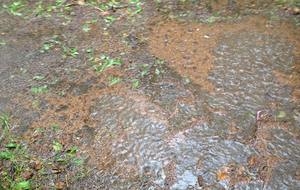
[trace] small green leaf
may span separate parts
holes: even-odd
[[[113,16],[106,16],[104,19],[107,24],[109,25],[113,23],[117,18]]]
[[[155,70],[155,74],[158,75],[160,75],[161,72],[160,71],[157,67]]]
[[[77,48],[70,48],[70,55],[75,58],[75,56],[76,58],[78,54],[79,55]]]
[[[101,64],[99,65],[95,65],[93,66],[97,73],[98,71],[99,73],[104,71],[105,70],[109,68],[117,65],[121,65],[122,63],[123,62],[119,59],[113,59],[105,55],[101,55],[100,60],[101,58]]]
[[[28,181],[22,181],[18,183],[17,183],[14,188],[16,190],[28,190],[32,187],[30,187],[30,182]]]
[[[2,46],[6,45],[6,42],[2,40],[0,40],[0,46]]]
[[[13,149],[11,148],[15,148],[19,145],[15,143],[9,143],[4,147],[8,148]]]
[[[56,161],[62,163],[67,161],[63,158],[60,157],[55,159]]]
[[[277,115],[278,120],[279,119],[283,119],[287,116],[286,112],[282,111],[279,111]]]
[[[79,158],[74,158],[73,160],[74,164],[78,166],[83,164],[84,160]]]
[[[36,81],[42,80],[46,77],[43,76],[37,75],[33,77],[33,80],[38,80]]]
[[[74,146],[72,147],[68,150],[66,151],[70,154],[74,154],[78,151],[78,147]]]
[[[7,151],[3,151],[1,152],[0,153],[0,159],[7,160],[9,160],[13,158],[13,154],[11,152]]]

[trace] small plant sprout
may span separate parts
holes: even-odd
[[[101,63],[98,65],[94,65],[94,70],[95,68],[96,72],[99,72],[100,73],[111,67],[119,65],[123,64],[121,63],[123,62],[119,59],[113,59],[105,55],[103,55],[100,57]]]
[[[114,16],[110,15],[111,16],[106,16],[104,19],[107,25],[109,26],[116,20],[118,19]]]
[[[142,70],[140,75],[142,76],[140,77],[143,77],[147,75],[149,73],[150,67],[148,64],[144,64],[140,67],[142,67]]]
[[[132,82],[132,88],[136,89],[139,88],[140,84],[140,81],[138,79],[134,79]]]
[[[70,56],[74,58],[76,58],[79,54],[77,48],[73,47],[71,47],[63,46],[64,56],[65,57]]]
[[[48,41],[47,41],[43,44],[41,49],[40,50],[41,53],[43,53],[47,52],[52,49],[55,45],[58,45],[62,43],[58,40],[58,37],[59,36],[55,35]]]
[[[49,51],[54,45],[52,43],[46,42],[43,44],[43,46],[41,50],[42,53]]]
[[[123,80],[119,77],[114,76],[110,76],[109,79],[109,86],[112,86],[121,82]]]

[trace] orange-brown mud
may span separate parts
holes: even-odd
[[[264,33],[288,40],[295,45],[295,56],[297,60],[299,60],[300,54],[300,43],[299,30],[291,24],[284,22],[274,24],[264,17],[260,16],[253,16],[251,17],[247,17],[239,21],[223,23],[217,23],[209,25],[205,24],[181,23],[172,21],[165,23],[160,23],[152,29],[152,34],[150,35],[149,46],[152,53],[161,59],[166,60],[170,67],[174,69],[183,77],[188,77],[195,83],[199,85],[204,89],[210,91],[214,89],[213,85],[207,80],[208,75],[213,66],[212,63],[214,59],[213,51],[219,39],[226,33],[255,32]]]

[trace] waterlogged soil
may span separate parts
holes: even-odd
[[[54,16],[45,18],[32,15],[28,18],[15,16],[3,10],[0,14],[1,34],[0,59],[0,113],[10,113],[12,120],[12,127],[16,135],[20,136],[28,146],[32,154],[45,159],[53,156],[52,149],[53,141],[60,142],[66,150],[75,145],[79,148],[80,155],[86,159],[82,166],[87,170],[78,177],[76,168],[66,168],[60,173],[51,173],[41,180],[42,188],[55,189],[170,189],[174,190],[197,189],[300,189],[300,183],[300,29],[291,21],[300,17],[280,10],[271,13],[281,15],[282,19],[271,19],[267,16],[270,10],[275,11],[271,3],[265,4],[258,1],[222,1],[218,4],[214,1],[189,2],[162,1],[158,3],[151,1],[143,1],[143,12],[131,17],[122,16],[109,26],[103,19],[107,12],[103,13],[94,7],[75,4],[72,8],[73,13],[64,17]],[[109,68],[100,73],[95,71],[91,63],[91,57],[97,62],[102,54],[121,59],[123,64]],[[49,51],[41,51],[44,43],[54,39],[57,41]],[[79,55],[73,56],[65,53],[63,47],[76,47]],[[97,17],[97,22],[90,25],[90,31],[82,31],[82,25]],[[38,94],[32,92],[32,88],[47,85],[47,91]],[[219,22],[208,22],[217,11],[222,15]],[[112,14],[125,15],[126,9],[115,9]],[[121,82],[112,85],[111,76],[122,78]],[[226,17],[237,13],[239,17]],[[30,1],[28,6],[35,6]],[[135,81],[139,81],[137,85],[133,85]]]

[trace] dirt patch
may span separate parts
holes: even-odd
[[[48,127],[52,124],[57,124],[61,126],[65,130],[69,132],[73,132],[85,125],[89,124],[90,107],[93,105],[93,101],[102,94],[113,91],[118,91],[120,85],[117,85],[110,88],[104,88],[105,86],[101,80],[96,81],[103,84],[103,90],[97,86],[90,89],[86,93],[79,96],[73,95],[66,95],[65,97],[57,96],[49,96],[45,97],[45,99],[49,105],[47,110],[43,113],[39,120],[32,124],[31,129],[40,128]]]
[[[170,22],[158,26],[153,29],[152,34],[149,41],[150,49],[152,53],[161,59],[166,60],[170,66],[174,69],[181,75],[185,77],[191,78],[195,83],[201,85],[201,87],[208,90],[212,90],[213,88],[212,84],[207,81],[208,72],[212,67],[213,56],[212,55],[212,50],[215,45],[215,41],[205,37],[211,34],[210,28],[203,25],[185,25],[174,22]]]
[[[300,39],[296,32],[300,31],[291,24],[284,22],[273,24],[263,16],[253,16],[234,23],[218,23],[210,25],[204,24],[195,24],[193,23],[185,24],[173,21],[157,24],[152,30],[152,34],[150,35],[149,44],[150,51],[156,56],[167,61],[171,68],[175,69],[181,76],[190,78],[195,83],[199,85],[204,89],[210,91],[214,89],[213,85],[207,80],[208,74],[213,67],[214,56],[213,51],[216,45],[223,35],[230,33],[236,33],[248,31],[264,33],[286,39],[296,46],[295,53],[296,57],[299,57],[299,45]]]

